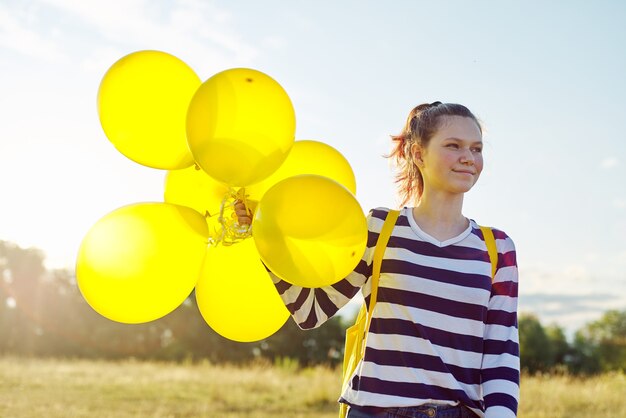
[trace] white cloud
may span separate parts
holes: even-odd
[[[584,260],[586,263],[590,263],[597,262],[600,258],[599,254],[594,252],[589,252],[585,254],[584,255]]]
[[[579,264],[571,264],[564,268],[562,273],[563,277],[566,277],[573,281],[580,282],[589,280],[592,276],[589,271],[587,266]]]
[[[283,49],[288,46],[289,42],[284,37],[273,35],[271,35],[263,39],[263,44],[268,47],[274,49]]]
[[[618,197],[620,198],[615,198],[613,201],[613,205],[615,208],[622,209],[626,209],[626,198]]]
[[[58,44],[50,38],[45,36],[39,27],[36,13],[36,9],[10,9],[6,4],[0,4],[0,46],[27,56],[52,61],[62,60],[65,56]]]
[[[93,72],[104,75],[104,71],[112,65],[124,55],[124,51],[113,47],[108,46],[104,47],[96,48],[92,51],[91,55],[82,61],[81,66],[86,72]]]
[[[619,161],[617,158],[613,157],[608,157],[603,160],[602,161],[600,165],[602,169],[611,169],[619,165]]]
[[[613,253],[588,252],[582,255],[577,262],[571,262],[561,265],[546,264],[520,265],[519,300],[519,311],[535,313],[544,324],[556,323],[565,328],[569,335],[590,321],[599,318],[607,309],[622,309],[626,301],[626,283],[624,279],[623,264],[626,259],[626,252],[620,251]]]
[[[173,54],[185,61],[201,64],[197,67],[212,72],[234,66],[248,65],[261,53],[256,47],[246,42],[233,29],[232,15],[219,9],[211,3],[194,0],[177,0],[167,9],[158,8],[163,4],[141,0],[129,0],[122,2],[105,2],[90,0],[43,0],[48,4],[78,18],[82,24],[88,25],[96,35],[102,36],[108,43],[107,48],[156,49]],[[91,67],[96,58],[88,56],[83,63],[83,67]],[[96,50],[95,55],[103,56],[103,50]],[[133,52],[126,49],[123,54]]]

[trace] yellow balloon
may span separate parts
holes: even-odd
[[[210,217],[219,214],[222,202],[229,193],[228,186],[215,180],[196,165],[185,169],[168,171],[165,181],[165,185],[164,198],[165,202],[177,204],[189,207],[195,210],[206,217]]]
[[[310,140],[301,140],[295,142],[284,163],[272,174],[267,178],[259,183],[253,185],[246,188],[246,193],[251,199],[260,201],[264,193],[272,186],[282,180],[292,176],[303,174],[314,174],[324,176],[332,179],[340,183],[348,189],[354,194],[356,194],[356,182],[354,174],[350,165],[346,158],[338,151],[334,148],[322,142]]]
[[[203,83],[192,98],[187,115],[187,136],[189,145],[195,160],[210,176],[223,183],[233,186],[246,186],[257,182],[268,176],[278,168],[286,157],[293,144],[295,136],[295,113],[290,99],[285,91],[275,80],[263,73],[252,69],[236,68],[218,73]]]
[[[125,56],[112,65],[102,79],[98,93],[98,111],[102,127],[107,137],[123,155],[140,164],[159,169],[178,169],[190,166],[194,161],[187,144],[185,128],[187,107],[194,93],[202,82],[194,71],[178,58],[160,51],[138,51]]]
[[[288,178],[277,183],[266,192],[258,205],[252,224],[253,237],[263,261],[277,276],[290,283],[305,287],[320,287],[330,285],[347,276],[356,266],[364,253],[368,235],[366,218],[358,202],[349,190],[333,180],[322,176],[312,175],[301,175]]]
[[[81,244],[77,258],[76,273],[78,286],[85,299],[95,311],[112,320],[125,323],[142,323],[160,318],[178,307],[190,294],[199,278],[205,254],[208,236],[207,224],[202,216],[190,208],[164,203],[139,203],[120,208],[104,216],[88,231]]]
[[[238,342],[251,342],[267,338],[281,328],[289,316],[288,312],[261,260],[252,239],[248,239],[229,246],[219,245],[208,249],[202,276],[196,287],[196,297],[199,309],[204,319],[211,328],[224,337]]]

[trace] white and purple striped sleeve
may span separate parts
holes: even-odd
[[[381,209],[375,209],[367,215],[368,233],[368,241],[364,254],[355,269],[345,278],[329,286],[317,288],[307,288],[294,285],[282,280],[270,271],[270,275],[282,299],[298,326],[303,329],[310,329],[318,327],[334,315],[337,311],[351,300],[371,276],[373,251],[387,211]]]
[[[513,242],[504,232],[493,229],[498,249],[498,266],[491,292],[485,326],[484,347],[481,374],[482,389],[485,406],[485,418],[499,418],[516,417],[519,398],[519,385],[520,371],[519,348],[517,321],[518,283],[518,273],[515,247]]]

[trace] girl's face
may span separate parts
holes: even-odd
[[[437,190],[453,194],[465,193],[470,190],[478,179],[483,168],[482,150],[483,146],[481,132],[475,121],[471,118],[456,116],[445,116],[441,121],[441,125],[430,141],[425,150],[415,147],[415,160],[422,174],[424,181],[424,192]]]

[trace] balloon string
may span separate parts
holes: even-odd
[[[220,243],[225,246],[229,246],[250,237],[252,234],[251,225],[240,225],[237,218],[234,207],[237,200],[242,201],[247,209],[248,205],[247,198],[244,187],[236,190],[231,186],[222,200],[220,207],[220,211],[217,220],[218,224],[214,236],[209,237],[209,245],[216,246]]]

